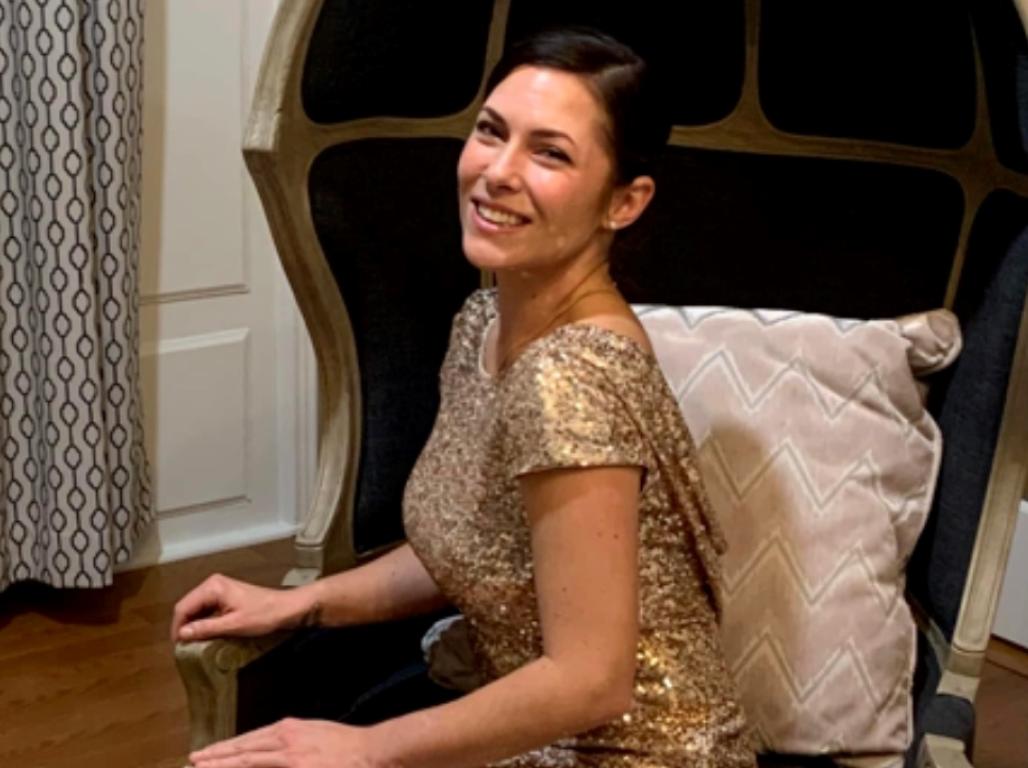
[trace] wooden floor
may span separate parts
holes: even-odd
[[[113,588],[96,591],[59,591],[28,584],[16,585],[0,595],[0,768],[181,768],[187,751],[187,721],[185,697],[172,658],[169,627],[171,609],[178,598],[210,572],[219,571],[267,585],[277,584],[292,562],[291,541],[269,544],[117,575]]]
[[[187,722],[185,698],[172,661],[168,630],[171,607],[179,596],[208,573],[219,571],[267,585],[277,584],[293,560],[290,542],[278,542],[119,575],[113,588],[93,592],[52,590],[21,584],[0,595],[0,768],[178,768],[183,765],[187,741]],[[1028,768],[1028,677],[988,662],[979,694],[979,724],[975,760],[975,768]],[[993,656],[998,661],[1015,669],[1024,659],[1015,652]]]
[[[982,682],[976,698],[978,717],[974,760],[976,768],[1028,768],[1028,652],[994,639],[988,654],[990,661],[986,663],[982,676]]]

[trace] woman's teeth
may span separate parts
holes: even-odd
[[[527,219],[521,216],[487,206],[481,203],[476,203],[475,206],[477,211],[482,218],[488,222],[502,226],[512,226],[527,223]]]

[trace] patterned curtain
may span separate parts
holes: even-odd
[[[152,519],[147,462],[143,446],[139,384],[137,267],[140,219],[142,0],[0,0],[0,590],[15,581],[34,579],[57,587],[101,587],[111,583],[113,566],[129,557],[133,542]]]

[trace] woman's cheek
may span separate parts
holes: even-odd
[[[458,160],[457,173],[459,188],[462,195],[466,193],[469,189],[474,180],[475,174],[474,168],[482,164],[480,157],[481,153],[472,142],[466,142]]]

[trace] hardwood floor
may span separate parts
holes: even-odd
[[[978,717],[974,755],[975,768],[1028,768],[1028,675],[1028,652],[994,639],[988,655],[991,660],[986,662],[979,691],[976,698]]]
[[[0,768],[180,768],[184,762],[187,740],[186,700],[174,666],[168,636],[171,608],[178,597],[210,572],[219,571],[260,584],[276,585],[293,561],[291,542],[283,541],[118,575],[113,588],[91,592],[51,590],[34,585],[17,585],[0,595]],[[978,697],[979,718],[975,768],[1028,768],[1028,678],[1012,671],[1028,657],[1013,647],[1000,647],[987,663]]]
[[[94,591],[61,591],[30,584],[16,585],[0,595],[0,765],[4,768],[179,768],[184,762],[188,740],[185,696],[173,662],[169,635],[170,611],[176,600],[208,573],[219,571],[257,583],[277,585],[293,560],[291,542],[284,541],[117,575],[113,588]]]

